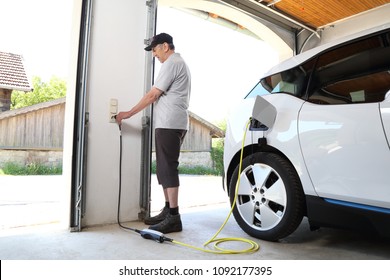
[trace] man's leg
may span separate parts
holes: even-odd
[[[164,189],[164,194],[168,199],[169,205],[169,209],[167,214],[164,220],[159,223],[150,226],[149,229],[155,230],[164,233],[177,232],[182,231],[182,225],[181,218],[179,212],[178,199],[178,195],[179,187],[169,187]],[[166,210],[164,207],[164,213]]]
[[[170,208],[174,208],[178,207],[178,197],[179,187],[171,187],[169,188],[165,188],[164,191],[165,193],[166,191],[168,199],[170,206]]]
[[[159,182],[163,187],[165,200],[167,205],[169,204],[168,214],[164,220],[157,224],[153,225],[148,228],[164,233],[182,231],[182,225],[179,213],[178,200],[179,179],[178,172],[178,167],[179,163],[178,161],[180,153],[180,147],[186,131],[165,129],[156,129],[156,147],[157,169],[157,175]]]
[[[161,212],[155,216],[151,217],[147,217],[144,219],[144,223],[147,225],[154,225],[159,223],[163,221],[166,217],[170,211],[170,204],[169,199],[168,192],[166,188],[163,188],[163,190],[165,201],[165,205]]]
[[[170,215],[175,215],[179,214],[178,199],[179,187],[171,187],[167,188],[163,188],[163,190],[165,201],[165,205],[161,212],[157,215],[152,217],[148,217],[144,219],[144,223],[148,225],[154,225],[159,223],[165,219],[168,213],[172,214]]]

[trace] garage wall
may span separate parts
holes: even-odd
[[[118,111],[127,110],[135,104],[144,95],[144,72],[145,61],[144,40],[146,35],[147,9],[145,1],[109,0],[94,1],[92,15],[90,54],[89,60],[88,99],[87,109],[89,116],[86,203],[86,215],[82,222],[83,226],[116,222],[117,205],[118,201],[119,143],[119,130],[117,124],[109,122],[109,107],[111,98],[118,99]],[[139,212],[139,205],[141,138],[141,123],[142,113],[140,113],[124,123],[122,127],[123,143],[123,150],[122,203],[121,220],[136,220]]]

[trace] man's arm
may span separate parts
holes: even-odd
[[[145,95],[142,98],[133,108],[128,111],[119,112],[116,117],[116,122],[120,125],[123,119],[127,119],[131,117],[141,111],[148,106],[153,103],[160,97],[163,92],[159,89],[155,87],[151,87],[153,88]]]

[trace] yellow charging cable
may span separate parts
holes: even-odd
[[[240,157],[238,177],[235,189],[235,194],[231,209],[229,213],[224,222],[220,228],[214,235],[214,236],[207,241],[203,244],[204,248],[210,244],[214,243],[214,249],[207,249],[195,246],[174,240],[170,242],[183,246],[191,248],[197,250],[209,253],[222,254],[229,254],[252,253],[258,251],[260,247],[257,243],[249,239],[243,238],[230,237],[224,238],[216,238],[220,233],[227,223],[232,213],[235,206],[238,194],[238,190],[240,182],[240,177],[242,166],[243,154],[245,143],[246,135],[250,123],[249,119],[246,125],[242,143],[242,147]],[[239,242],[249,244],[249,247],[241,250],[226,249],[219,246],[221,244],[227,242]]]

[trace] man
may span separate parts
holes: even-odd
[[[186,64],[179,54],[175,53],[175,49],[172,37],[168,34],[162,33],[153,37],[150,45],[145,48],[146,51],[152,51],[154,57],[156,57],[162,64],[160,71],[154,84],[150,91],[129,111],[121,112],[115,117],[119,125],[123,119],[129,118],[142,110],[154,102],[155,135],[156,157],[156,171],[158,182],[162,185],[165,199],[165,206],[157,216],[151,217],[145,219],[145,224],[152,225],[148,228],[164,233],[177,232],[182,231],[182,224],[179,212],[178,197],[179,186],[178,163],[181,145],[189,126],[188,111],[191,83],[191,78],[189,70]]]

